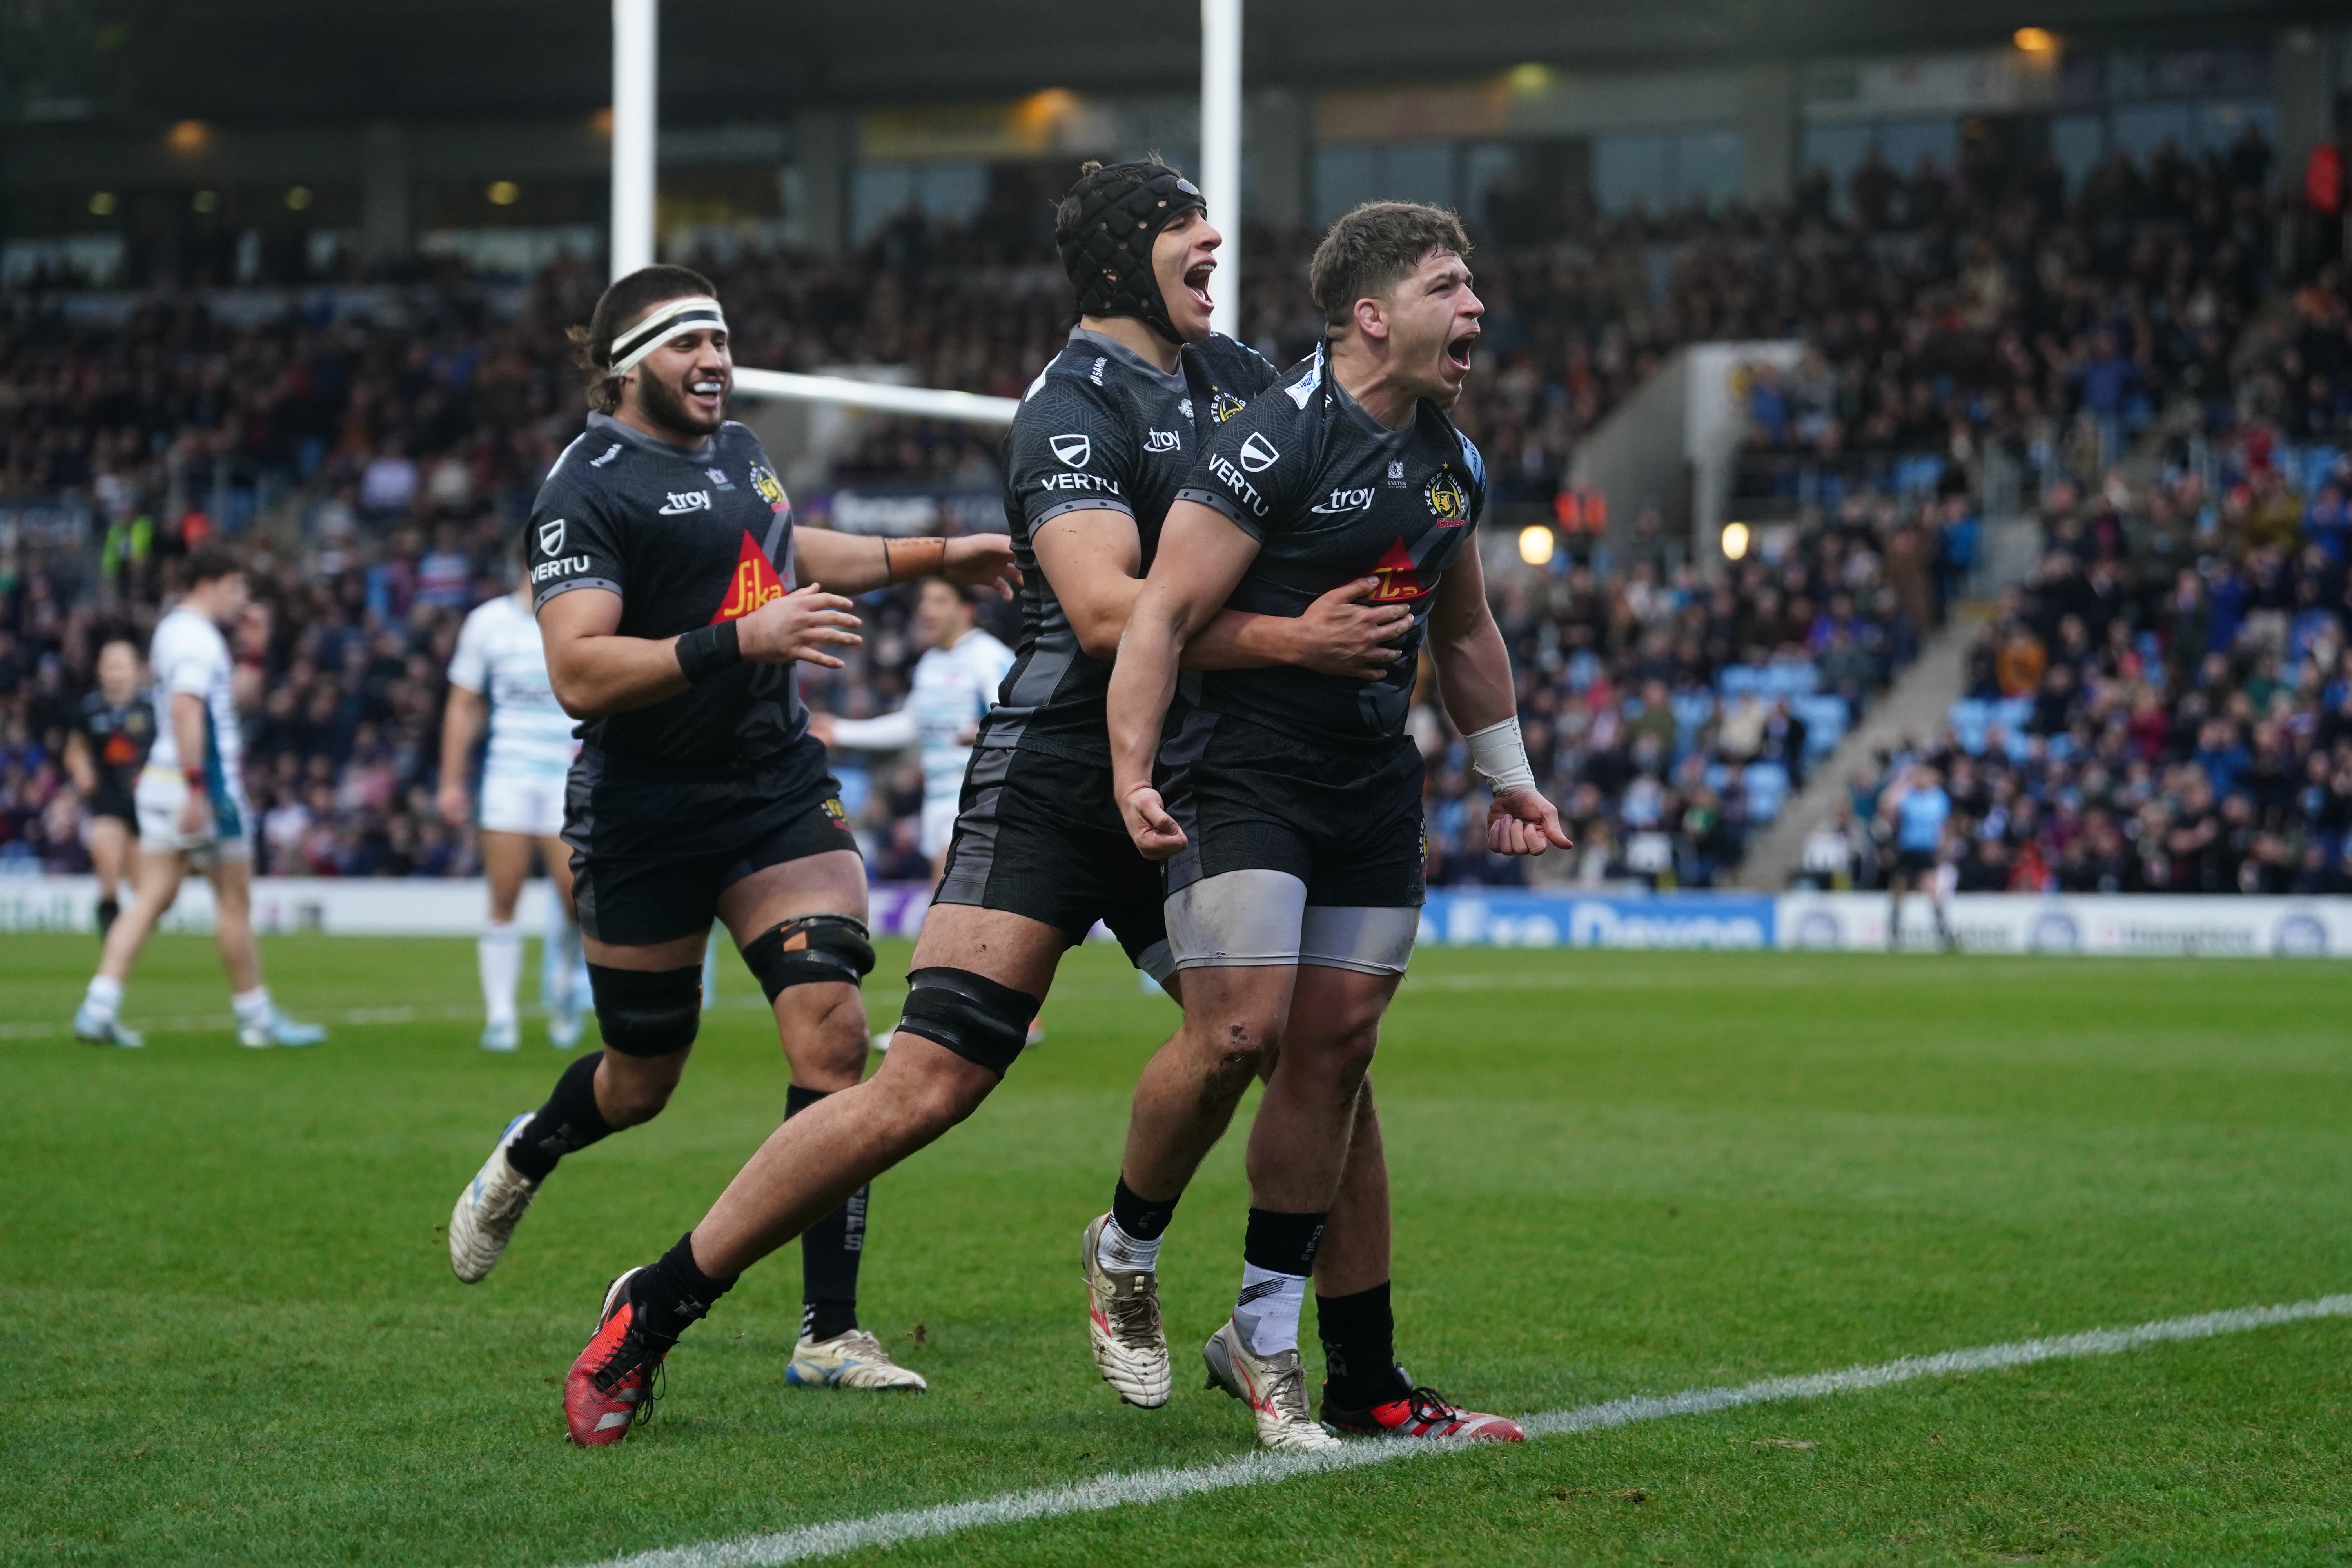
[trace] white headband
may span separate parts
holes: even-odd
[[[616,377],[626,373],[664,342],[686,331],[707,330],[723,332],[728,329],[720,306],[714,298],[692,297],[665,301],[639,323],[615,337],[611,347],[610,374]]]

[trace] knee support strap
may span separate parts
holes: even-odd
[[[911,989],[898,1029],[930,1040],[1002,1077],[1024,1046],[1028,1029],[1041,1005],[1040,999],[967,970],[937,967],[914,970],[908,977]]]
[[[701,970],[699,964],[662,972],[623,970],[591,963],[588,967],[596,1016],[604,1045],[629,1056],[649,1058],[670,1055],[692,1045],[697,1037],[701,1005]]]
[[[876,956],[868,940],[867,929],[860,921],[838,914],[817,913],[781,922],[745,945],[741,955],[772,1005],[782,990],[794,985],[823,982],[857,984],[875,967]]]

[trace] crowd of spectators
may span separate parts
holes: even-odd
[[[1639,526],[1613,552],[1576,544],[1500,598],[1539,775],[1566,805],[1580,848],[1538,865],[1535,876],[1697,887],[1714,883],[1944,612],[1958,585],[1990,452],[2009,453],[2061,515],[2132,436],[2183,396],[2235,430],[2229,504],[2271,518],[2313,488],[2262,445],[2266,430],[2290,432],[2298,456],[2347,419],[2345,310],[2332,273],[2305,293],[2302,325],[2242,370],[2229,356],[2262,301],[2264,150],[2250,140],[2225,155],[2110,163],[2069,198],[2060,180],[1924,166],[1906,178],[1865,163],[1839,214],[1817,178],[1785,209],[1581,216],[1539,243],[1489,245],[1476,261],[1488,310],[1480,368],[1458,416],[1486,453],[1499,506],[1548,516],[1578,441],[1684,341],[1799,336],[1802,359],[1749,387],[1752,442],[1793,519],[1718,583]],[[114,313],[0,293],[0,859],[70,868],[79,857],[57,742],[103,635],[146,636],[179,552],[223,532],[255,542],[255,583],[268,618],[239,633],[265,681],[248,746],[264,870],[351,876],[469,871],[472,844],[429,810],[444,668],[465,609],[508,582],[509,545],[537,483],[582,416],[562,328],[585,317],[599,281],[583,264],[560,261],[516,288],[449,277],[321,310],[255,316],[162,294]],[[1066,327],[1066,289],[1034,214],[1007,211],[964,229],[898,222],[864,251],[826,260],[704,259],[728,302],[740,361],[783,368],[895,363],[923,384],[1017,395]],[[836,480],[995,489],[995,436],[966,427],[879,421],[835,460]],[[1414,721],[1429,760],[1432,879],[1507,883],[1527,871],[1478,847],[1479,795],[1457,741],[1428,703]],[[1312,343],[1302,237],[1253,234],[1244,332],[1280,360]],[[896,707],[915,654],[902,602],[881,595],[864,656],[812,685],[812,701],[848,714]],[[912,770],[845,763],[878,873],[917,874]],[[2153,525],[2188,539],[2213,460],[2203,455],[2145,503]],[[2065,525],[2104,541],[2115,527],[2094,505]],[[2085,572],[2131,570],[2119,537]],[[2343,517],[2342,483],[2312,501],[2315,515]],[[1854,454],[1912,459],[1906,473],[1847,461]]]
[[[2292,310],[2252,349],[2233,395],[2193,427],[2201,463],[2179,441],[2152,476],[2135,485],[2119,474],[2087,496],[2063,489],[2047,515],[2049,552],[2034,581],[2007,596],[1971,647],[1965,696],[1945,731],[1854,780],[1845,826],[1865,880],[1879,857],[1868,827],[1882,791],[1915,762],[1934,766],[1954,808],[1943,853],[1963,890],[2287,894],[2352,892],[2352,520],[2345,499],[2352,490],[2352,364],[2341,276],[2327,267],[2294,296]]]

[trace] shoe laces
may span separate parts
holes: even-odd
[[[877,1338],[869,1331],[860,1328],[845,1331],[837,1340],[845,1349],[870,1361],[890,1362],[888,1353]]]
[[[646,1374],[646,1393],[640,1404],[640,1420],[648,1413],[650,1405],[660,1397],[660,1377],[668,1345],[654,1348],[653,1338],[641,1329],[641,1307],[629,1301],[630,1322],[609,1357],[591,1373],[591,1382],[600,1394],[609,1395],[627,1376],[643,1369]]]
[[[1288,1364],[1272,1368],[1266,1389],[1267,1402],[1284,1421],[1307,1422],[1312,1420],[1305,1388],[1303,1366],[1294,1352],[1288,1359]]]
[[[1142,1273],[1140,1282],[1131,1293],[1114,1291],[1106,1308],[1106,1319],[1114,1335],[1122,1344],[1129,1347],[1157,1345],[1161,1335],[1162,1317],[1156,1292],[1156,1275]]]
[[[1436,1390],[1423,1385],[1415,1385],[1410,1389],[1404,1398],[1409,1406],[1412,1419],[1426,1422],[1458,1420],[1463,1412]]]

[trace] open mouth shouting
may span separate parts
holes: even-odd
[[[1203,315],[1212,314],[1213,303],[1209,288],[1209,282],[1217,264],[1213,259],[1204,259],[1187,270],[1182,278],[1186,290]]]
[[[1455,379],[1466,375],[1471,368],[1471,356],[1474,345],[1480,335],[1480,330],[1475,326],[1448,341],[1444,349],[1444,357],[1448,367]]]

